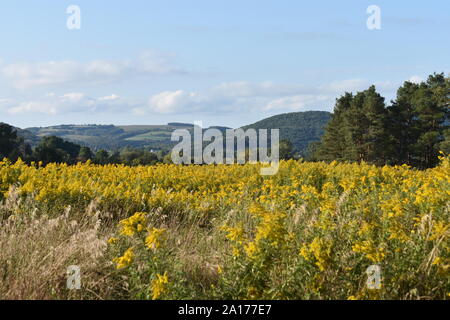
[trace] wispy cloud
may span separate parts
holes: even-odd
[[[161,113],[165,114],[176,113],[205,112],[262,112],[274,111],[281,112],[315,110],[331,110],[336,97],[347,91],[352,92],[366,89],[372,84],[368,81],[363,79],[349,79],[337,81],[317,86],[313,86],[282,84],[276,84],[270,81],[257,83],[243,81],[223,83],[202,91],[187,91],[183,90],[165,91],[151,96],[146,107],[140,107],[134,110],[140,114],[151,113]],[[390,90],[396,86],[389,82],[379,82],[375,84],[383,90]]]
[[[418,75],[415,75],[411,76],[408,80],[408,81],[413,83],[417,83],[417,84],[425,80],[420,76]]]
[[[61,94],[47,93],[36,99],[21,101],[17,101],[9,99],[0,99],[0,109],[10,114],[31,114],[36,113],[52,115],[71,113],[92,113],[112,112],[120,114],[131,113],[135,115],[164,114],[190,114],[194,113],[216,115],[222,114],[241,113],[276,113],[296,111],[319,110],[332,111],[335,99],[346,92],[354,92],[367,89],[372,83],[364,79],[345,79],[314,86],[308,85],[282,84],[269,81],[261,82],[255,82],[239,81],[222,83],[203,90],[193,91],[180,89],[176,90],[167,90],[156,93],[145,99],[123,97],[115,92],[108,95],[93,97],[81,92],[70,92]],[[387,81],[374,83],[381,92],[393,92],[398,84]],[[415,76],[411,78],[415,81],[421,81]]]
[[[103,97],[91,97],[79,92],[73,92],[60,95],[52,94],[54,93],[47,94],[39,99],[28,101],[23,101],[5,100],[4,103],[0,103],[0,108],[12,115],[29,114],[41,114],[54,115],[72,113],[77,113],[120,112],[124,112],[135,106],[132,101],[120,98],[117,94],[113,94]]]
[[[85,62],[80,62],[71,60],[57,61],[12,63],[0,65],[0,75],[10,81],[15,88],[20,89],[26,89],[34,87],[80,83],[84,84],[109,82],[117,80],[126,80],[137,76],[148,75],[177,74],[186,72],[180,68],[176,67],[173,61],[173,56],[153,51],[147,51],[135,59],[123,60],[96,60]]]

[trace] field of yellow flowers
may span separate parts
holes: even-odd
[[[291,160],[282,162],[278,174],[264,177],[259,174],[260,164],[187,166],[165,165],[130,167],[119,165],[98,166],[88,163],[71,166],[59,164],[29,166],[23,163],[0,162],[0,298],[51,299],[450,299],[450,218],[450,157],[442,157],[439,167],[422,171],[403,166],[393,167],[378,167],[366,164],[312,163]],[[80,266],[81,274],[81,290],[67,289],[67,268],[72,265]],[[376,276],[367,270],[377,270]]]

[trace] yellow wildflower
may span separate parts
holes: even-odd
[[[127,236],[132,236],[137,232],[141,232],[145,229],[146,219],[146,213],[142,212],[137,212],[132,216],[126,219],[120,221],[121,229],[121,234]]]
[[[359,253],[364,253],[366,258],[373,262],[379,262],[383,260],[385,256],[385,251],[383,247],[377,248],[374,245],[372,241],[365,240],[367,241],[364,241],[358,242],[352,246],[352,251]]]
[[[306,259],[304,260],[310,261],[314,260],[316,265],[320,271],[324,271],[328,266],[331,261],[331,254],[332,244],[328,241],[317,237],[308,245],[303,246],[300,250],[300,255]]]
[[[117,266],[117,269],[121,269],[127,267],[133,263],[134,257],[133,248],[128,248],[130,249],[127,249],[122,257],[116,258],[112,261],[116,262]]]
[[[148,230],[148,234],[145,240],[145,245],[150,249],[155,249],[159,248],[164,237],[166,230],[167,229],[165,229],[152,228]]]
[[[167,272],[165,272],[164,275],[156,274],[156,278],[152,280],[151,285],[152,295],[152,299],[155,300],[160,299],[161,295],[167,292],[167,287],[168,281],[169,283]]]
[[[115,244],[118,240],[119,239],[115,237],[111,237],[108,241],[107,240],[108,244]]]

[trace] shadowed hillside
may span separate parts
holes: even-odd
[[[280,140],[286,139],[291,141],[296,151],[302,154],[306,152],[308,145],[312,142],[319,141],[324,131],[324,128],[330,119],[331,117],[331,113],[323,111],[310,111],[306,112],[296,112],[277,115],[262,120],[250,125],[243,127],[243,129],[253,128],[256,129],[280,129]]]
[[[158,150],[159,149],[169,149],[175,144],[170,140],[172,131],[179,129],[185,129],[192,130],[194,125],[186,123],[170,123],[166,125],[133,125],[125,126],[103,125],[63,125],[47,127],[35,127],[26,129],[29,135],[40,137],[54,135],[75,143],[95,149],[101,149],[112,150],[127,147],[142,148]],[[329,120],[331,116],[329,112],[313,111],[307,112],[299,112],[283,114],[268,118],[242,128],[246,129],[248,128],[263,129],[280,129],[280,139],[287,139],[292,142],[296,151],[303,153],[311,142],[318,141],[323,133],[323,128]],[[223,132],[229,128],[221,126],[213,126],[210,128],[217,128]]]

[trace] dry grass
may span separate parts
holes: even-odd
[[[100,298],[108,295],[108,278],[106,272],[109,263],[105,256],[106,245],[106,235],[102,236],[100,232],[101,221],[98,213],[88,212],[82,215],[74,214],[70,207],[57,217],[50,217],[29,206],[30,211],[26,215],[18,197],[12,195],[0,208],[3,218],[0,222],[0,295],[1,299],[55,299]],[[83,290],[70,290],[66,289],[67,269],[71,265],[80,266]]]
[[[111,254],[108,250],[107,240],[116,233],[117,219],[111,219],[111,214],[98,211],[95,200],[84,209],[73,209],[69,206],[62,212],[45,211],[32,197],[22,198],[13,187],[0,207],[0,299],[25,299],[29,300],[68,299],[124,299],[129,294],[126,279],[117,274],[112,264]],[[153,213],[153,224],[167,229],[172,237],[173,259],[177,261],[189,282],[201,286],[196,290],[205,291],[218,280],[218,266],[227,247],[223,239],[214,234],[217,230],[203,227],[200,218],[180,223],[178,215],[164,216],[157,208]],[[67,290],[67,268],[72,265],[80,266],[82,290]]]

